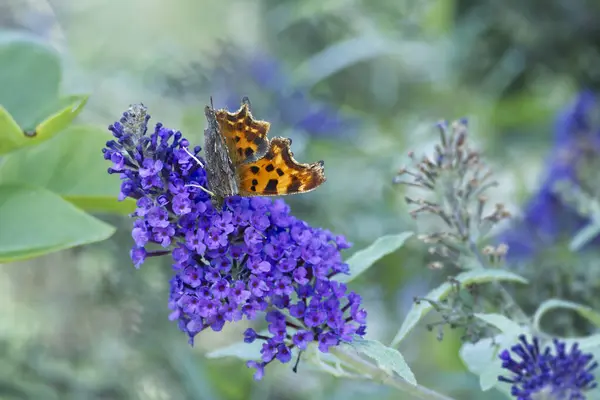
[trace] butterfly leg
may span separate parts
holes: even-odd
[[[194,184],[187,184],[184,186],[189,187],[193,187],[198,188],[202,190],[208,194],[212,197],[216,196],[215,195],[213,192],[200,185]]]

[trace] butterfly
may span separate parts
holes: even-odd
[[[247,196],[274,196],[308,192],[313,190],[326,181],[323,161],[307,164],[298,163],[294,158],[290,148],[292,142],[289,138],[277,137],[270,140],[266,137],[271,124],[267,121],[255,120],[252,114],[249,98],[243,97],[240,109],[233,113],[224,109],[216,110],[212,106],[206,106],[204,111],[209,125],[205,130],[205,167],[209,189],[205,189],[211,196],[211,201],[216,210],[221,211],[226,198],[234,195]]]

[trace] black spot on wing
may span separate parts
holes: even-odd
[[[277,190],[278,180],[276,179],[270,179],[265,187],[264,192],[266,194],[277,194]]]
[[[279,176],[283,176],[284,174],[284,172],[279,168],[278,167],[276,171]]]
[[[254,150],[253,149],[248,147],[244,151],[244,153],[246,157],[250,157],[254,154]]]
[[[250,171],[254,174],[258,174],[260,170],[261,169],[257,166],[255,165],[250,167]]]
[[[266,166],[265,169],[268,172],[270,172],[274,170],[274,166],[271,164],[270,164]]]

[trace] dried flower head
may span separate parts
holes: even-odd
[[[429,199],[406,197],[406,203],[417,206],[410,213],[415,218],[425,214],[437,216],[446,227],[436,227],[436,231],[420,237],[427,243],[434,243],[447,248],[446,254],[449,256],[456,255],[457,248],[465,244],[470,245],[479,241],[487,234],[494,225],[511,216],[502,204],[496,204],[492,213],[486,215],[484,211],[488,199],[484,194],[488,189],[497,185],[496,181],[492,180],[492,173],[483,163],[479,153],[469,147],[467,121],[462,119],[449,125],[444,121],[439,123],[440,140],[436,146],[432,157],[423,156],[419,161],[412,151],[409,155],[413,163],[412,169],[407,167],[400,170],[393,182],[418,188],[430,193]],[[449,257],[446,259],[456,263],[457,258]]]
[[[109,127],[116,140],[108,141],[103,156],[114,163],[108,173],[118,173],[122,179],[120,199],[130,197],[137,200],[132,234],[135,244],[130,255],[137,268],[150,256],[171,254],[175,273],[171,281],[169,306],[172,311],[170,319],[178,321],[180,329],[188,335],[191,344],[198,333],[208,328],[219,332],[227,322],[234,322],[244,318],[252,320],[263,314],[268,324],[268,333],[260,334],[249,328],[245,334],[245,342],[263,341],[260,360],[248,362],[248,366],[256,369],[255,378],[261,379],[266,365],[276,359],[283,363],[290,362],[294,348],[304,351],[310,342],[316,342],[320,351],[327,352],[330,347],[365,334],[366,312],[361,305],[361,297],[333,278],[348,271],[348,265],[343,262],[339,251],[350,246],[345,239],[326,230],[312,227],[305,222],[291,215],[289,207],[281,200],[272,201],[266,198],[243,198],[235,196],[227,199],[222,213],[214,210],[208,193],[197,187],[207,187],[206,172],[199,156],[200,146],[190,150],[188,141],[180,133],[157,124],[152,134],[146,135],[149,117],[142,105],[131,106],[119,121]]]

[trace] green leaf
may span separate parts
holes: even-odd
[[[359,339],[355,339],[349,345],[357,350],[372,359],[378,364],[379,368],[390,374],[395,373],[412,385],[416,385],[417,383],[415,376],[399,351],[393,348],[388,347],[377,341],[373,340]]]
[[[499,329],[502,333],[511,334],[518,333],[522,332],[524,328],[515,322],[503,315],[499,314],[492,313],[488,314],[480,313],[475,313],[474,316],[479,319]]]
[[[348,263],[350,271],[350,275],[341,275],[335,278],[338,281],[346,283],[351,281],[361,274],[373,265],[376,261],[400,248],[409,237],[414,234],[411,232],[404,232],[399,234],[383,236],[374,241],[369,247],[360,250],[353,254],[346,262]]]
[[[114,233],[115,229],[109,225],[87,214],[48,190],[17,185],[0,185],[0,263],[4,263],[36,257],[44,254],[103,240],[109,237]]]
[[[0,183],[24,183],[44,187],[56,193],[84,210],[91,212],[106,212],[127,214],[135,210],[135,201],[129,198],[121,202],[117,199],[120,189],[120,180],[117,175],[111,175],[106,172],[111,163],[104,159],[101,150],[110,136],[102,129],[91,126],[72,126],[63,133],[37,146],[20,150],[7,155],[0,163]]]
[[[571,241],[569,245],[569,250],[574,252],[578,251],[582,248],[588,243],[592,240],[596,238],[600,232],[600,221],[594,221],[589,224],[577,232]]]
[[[503,349],[508,348],[515,344],[518,340],[518,336],[522,333],[529,336],[523,328],[519,331],[514,331],[508,334],[503,334],[497,335],[493,338],[485,338],[475,343],[464,343],[459,352],[460,357],[469,371],[479,377],[480,386],[483,391],[487,391],[494,387],[498,387],[502,391],[504,391],[499,384],[498,377],[503,372],[502,363],[498,356],[499,352]]]
[[[587,350],[596,349],[600,350],[600,334],[595,334],[587,337],[571,338],[564,339],[564,342],[569,346],[573,344],[577,343],[581,350]]]
[[[3,32],[0,36],[0,89],[0,103],[12,116],[23,131],[31,131],[49,114],[52,109],[56,110],[61,74],[60,58],[56,50],[47,43],[42,41],[35,36],[13,32]]]
[[[262,342],[258,340],[251,343],[247,343],[243,341],[233,343],[233,344],[220,348],[216,349],[205,354],[206,358],[212,358],[235,357],[244,360],[256,360],[260,355],[260,351],[262,347]],[[257,332],[260,335],[269,335],[268,331]]]
[[[494,281],[511,281],[526,284],[527,280],[511,272],[501,269],[480,269],[463,272],[454,278],[463,285],[488,283]],[[429,302],[421,301],[421,302],[413,304],[401,326],[398,332],[392,341],[391,346],[397,346],[426,314],[431,310],[432,306]],[[452,283],[446,282],[429,292],[424,298],[434,301],[440,301],[447,297],[453,288]]]
[[[4,154],[9,153],[24,147],[37,145],[53,137],[69,126],[73,119],[80,113],[87,101],[88,96],[77,96],[73,95],[68,97],[63,101],[67,105],[50,116],[31,131],[23,131],[17,126],[0,133],[0,137],[5,139],[0,145],[0,154]],[[18,133],[15,129],[18,129]]]
[[[21,147],[21,143],[26,140],[26,137],[19,126],[7,110],[0,104],[0,155],[5,154],[17,148]]]
[[[550,299],[545,301],[539,306],[534,315],[533,322],[535,328],[541,331],[540,325],[542,316],[549,311],[555,309],[569,309],[574,311],[594,324],[595,326],[600,327],[600,314],[589,307],[578,303],[557,299]]]
[[[72,95],[61,101],[67,104],[66,106],[44,120],[36,128],[36,140],[47,140],[68,127],[71,123],[82,110],[87,102],[89,96],[85,95]]]

